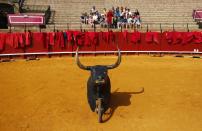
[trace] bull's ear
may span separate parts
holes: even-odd
[[[108,65],[107,68],[109,69],[113,69],[119,66],[121,62],[121,52],[117,44],[118,54],[118,58],[116,62],[114,63],[116,64]]]
[[[83,69],[84,70],[90,70],[90,66],[86,66],[81,63],[79,59],[79,55],[78,50],[79,52],[79,46],[76,51],[76,62],[79,68]]]

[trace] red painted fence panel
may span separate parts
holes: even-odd
[[[129,51],[133,52],[137,51],[150,52],[183,52],[183,51],[190,52],[202,52],[202,32],[166,32],[162,33],[156,32],[148,32],[144,33],[136,32],[126,32],[128,31],[120,32],[111,32],[113,31],[105,32],[91,32],[69,31],[65,31],[63,32],[36,32],[14,33],[0,33],[0,54],[23,53],[55,53],[53,52],[60,53],[60,52],[67,53],[72,53],[76,50],[79,45],[80,47],[80,51],[86,52],[103,51],[101,52],[108,51],[117,51],[117,46],[123,51]]]

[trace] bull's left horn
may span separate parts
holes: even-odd
[[[115,64],[111,65],[108,65],[107,68],[109,69],[113,69],[119,66],[121,62],[121,52],[119,48],[118,47],[117,45],[118,51],[118,58]]]
[[[79,59],[78,53],[79,47],[78,47],[76,51],[76,62],[79,68],[80,68],[84,70],[90,70],[90,67],[89,66],[85,66],[82,64],[81,63]]]

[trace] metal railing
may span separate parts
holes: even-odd
[[[103,29],[115,31],[120,31],[122,32],[124,30],[131,30],[143,32],[155,31],[159,32],[168,31],[166,30],[173,31],[178,31],[180,26],[181,31],[182,30],[185,31],[190,32],[190,24],[188,23],[170,23],[172,24],[162,23],[157,24],[155,23],[143,23],[145,24],[138,28],[133,26],[132,28],[127,28],[129,27],[122,26],[119,28],[111,28],[108,26],[105,28],[100,27],[100,28],[97,27],[97,24],[93,24],[92,28],[90,25],[86,28],[86,26],[85,28],[81,22],[78,26],[80,28],[75,28],[78,30],[82,31],[82,32],[90,30],[95,32],[99,29]],[[62,25],[58,23],[57,24],[53,22],[54,23],[48,24],[48,26],[52,25],[52,28],[54,32],[58,30],[60,30],[60,31],[73,29],[74,31],[74,28],[71,28],[71,23],[72,22],[64,24],[63,22],[64,27],[63,29],[59,28],[57,28],[57,25]],[[28,26],[26,25],[25,24],[23,28],[22,26],[22,30],[24,27],[25,32],[26,31]],[[43,27],[39,26],[39,31],[41,31],[41,28],[45,28],[43,29],[46,30],[46,27]],[[155,28],[152,28],[152,25],[155,25]],[[47,29],[51,30],[50,29],[49,26]],[[10,31],[11,32],[12,32],[11,28]],[[166,28],[165,26],[166,24]]]

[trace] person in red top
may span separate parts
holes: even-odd
[[[111,27],[112,25],[113,15],[114,17],[112,10],[108,10],[110,11],[107,13],[107,21],[108,27]]]

